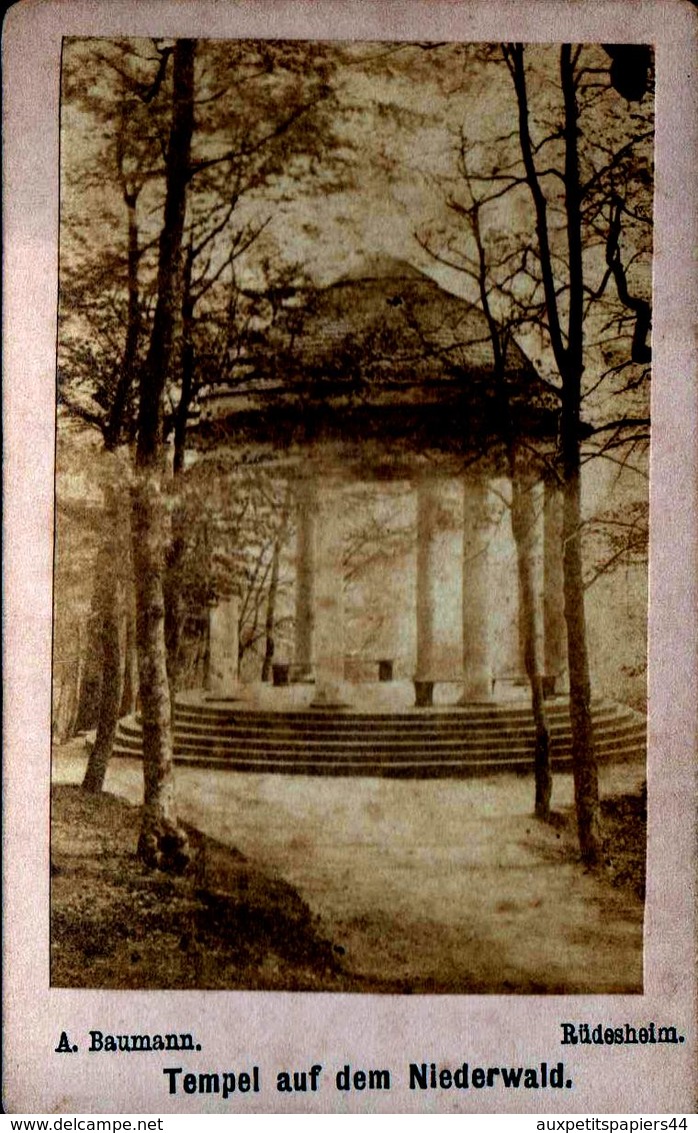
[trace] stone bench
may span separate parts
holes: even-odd
[[[345,659],[345,680],[357,682],[374,682],[377,678],[378,682],[392,681],[394,672],[394,660],[389,658],[371,658],[350,656]]]
[[[345,662],[345,679],[351,682],[359,683],[366,682],[388,682],[394,680],[394,660],[390,658],[371,659],[356,657],[346,657]],[[294,663],[279,663],[272,664],[272,679],[275,687],[282,687],[291,684],[315,684],[315,676],[310,676],[304,668]]]

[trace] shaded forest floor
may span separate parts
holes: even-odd
[[[74,785],[54,785],[52,792],[52,861],[51,978],[52,986],[124,988],[207,988],[328,991],[375,990],[341,970],[339,950],[323,936],[318,920],[292,886],[247,862],[243,855],[188,826],[195,861],[183,878],[146,870],[135,856],[140,826],[140,808],[106,793],[91,796]]]
[[[618,767],[610,776],[603,805],[608,849],[608,875],[599,878],[584,871],[577,860],[573,814],[569,805],[559,808],[551,825],[538,824],[528,813],[530,783],[513,777],[481,782],[438,784],[302,782],[302,792],[285,777],[206,776],[180,769],[178,787],[196,856],[190,872],[180,879],[144,870],[135,858],[140,808],[111,794],[89,797],[77,785],[77,767],[71,758],[73,782],[54,785],[52,823],[52,985],[65,987],[180,988],[417,993],[640,991],[642,976],[642,929],[645,857],[645,804],[637,775]],[[135,800],[139,768],[116,760],[107,787]]]

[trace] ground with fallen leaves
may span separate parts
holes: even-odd
[[[375,792],[356,811],[370,826],[373,841],[355,842],[348,858],[340,840],[349,816],[341,828],[327,806],[327,794],[319,796],[326,825],[335,831],[336,843],[312,845],[306,836],[317,820],[299,806],[295,823],[282,814],[277,832],[269,827],[277,803],[245,829],[241,819],[259,799],[245,782],[246,807],[235,810],[232,797],[219,804],[237,828],[246,857],[222,834],[220,839],[202,833],[193,790],[187,814],[195,861],[183,878],[146,870],[135,856],[141,817],[139,807],[110,793],[88,796],[75,782],[54,784],[52,810],[52,985],[67,987],[142,988],[219,988],[261,990],[388,992],[562,991],[572,979],[571,964],[586,970],[582,949],[591,949],[615,971],[610,952],[618,948],[641,971],[641,933],[645,870],[646,804],[643,788],[605,794],[603,809],[608,864],[604,876],[591,878],[576,860],[573,810],[566,806],[548,827],[522,815],[498,818],[492,798],[523,789],[512,779],[461,788],[480,791],[486,812],[461,837],[466,847],[481,837],[477,863],[458,862],[451,851],[428,848],[424,832],[398,830],[386,807],[396,790],[397,813],[404,815],[405,785],[376,784],[352,789]],[[440,853],[439,883],[470,896],[442,904],[442,923],[436,924],[428,892],[424,906],[410,896],[409,877],[436,877],[430,863],[418,860],[426,853]],[[530,938],[537,924],[551,940],[550,910],[559,907],[558,889],[566,895],[561,914],[568,936],[568,952],[549,951],[525,969],[517,966],[541,944]],[[407,856],[405,866],[390,861],[375,840],[386,823],[386,845]],[[433,786],[422,785],[426,830],[434,830],[428,811]],[[307,785],[304,805],[309,808],[313,789],[326,792],[329,785]],[[132,773],[119,762],[116,781]],[[340,862],[357,876],[340,875]],[[510,852],[501,839],[511,831]]]

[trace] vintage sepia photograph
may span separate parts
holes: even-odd
[[[60,182],[51,753],[50,987],[72,989],[171,989],[473,995],[642,995],[647,805],[647,645],[655,54],[648,44],[71,36],[63,38],[60,83]],[[679,1042],[669,1018],[657,1033],[659,1042]]]
[[[698,747],[698,356],[695,343],[698,133],[698,13],[688,0],[256,0],[94,4],[92,0],[18,0],[3,23],[3,883],[2,1108],[12,1115],[132,1115],[132,1129],[204,1114],[477,1114],[620,1115],[691,1113],[696,1101],[696,751]]]

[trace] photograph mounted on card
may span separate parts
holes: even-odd
[[[664,331],[670,319],[686,333],[694,285],[684,192],[695,136],[677,101],[654,104],[696,42],[686,5],[670,4],[672,40],[656,6],[561,4],[404,6],[244,5],[228,12],[204,3],[158,8],[158,28],[131,5],[98,17],[81,4],[20,8],[9,28],[7,225],[10,459],[17,470],[10,495],[11,721],[6,748],[6,1091],[13,1111],[376,1111],[688,1111],[692,1092],[693,901],[691,655],[690,509],[665,506],[689,494],[695,356]],[[30,69],[49,144],[35,168],[20,145],[16,82],[41,25],[48,79]],[[39,407],[36,513],[18,524],[32,487],[20,436],[27,388]],[[27,278],[44,258],[40,332],[27,339]],[[30,1063],[51,1069],[52,1087],[13,1065],[20,1020],[32,1032]],[[42,574],[30,661],[23,624],[33,569]],[[28,891],[42,915],[29,940]],[[35,266],[27,263],[28,235],[41,237]]]

